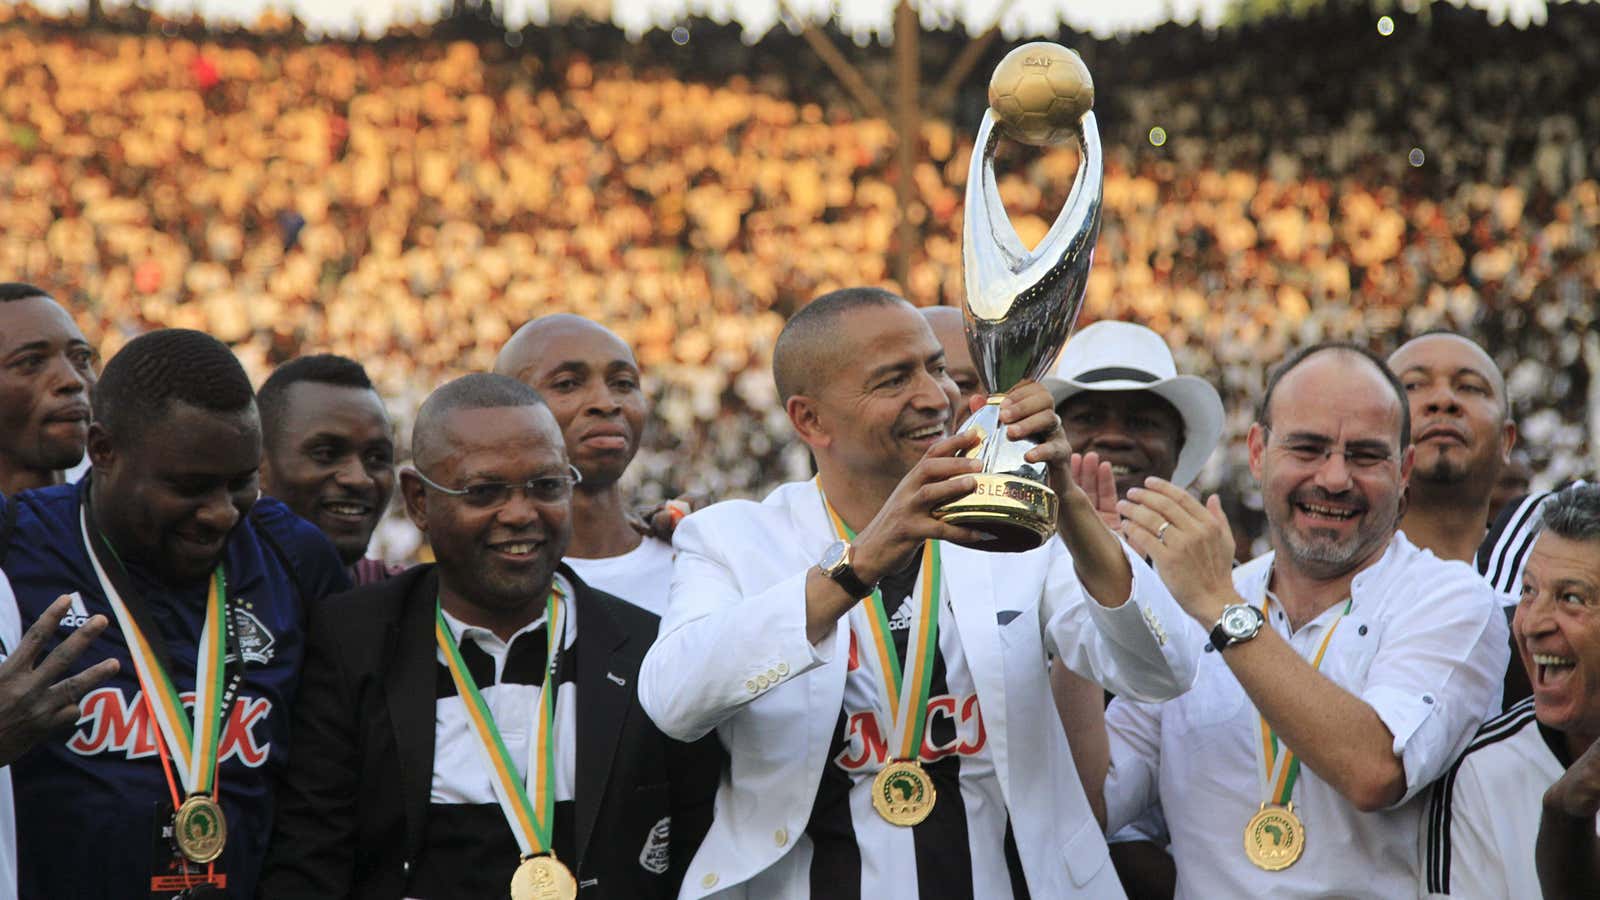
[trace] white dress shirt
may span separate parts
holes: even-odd
[[[1354,576],[1348,614],[1328,648],[1319,672],[1372,707],[1393,736],[1392,748],[1405,767],[1405,794],[1395,806],[1364,814],[1303,763],[1291,800],[1305,827],[1304,855],[1286,870],[1271,873],[1255,867],[1243,853],[1243,831],[1264,800],[1259,779],[1259,715],[1220,653],[1203,652],[1194,687],[1184,696],[1159,705],[1117,699],[1107,712],[1113,762],[1106,786],[1109,831],[1115,832],[1159,804],[1171,836],[1179,898],[1263,897],[1343,897],[1382,900],[1415,895],[1419,872],[1416,833],[1425,802],[1417,794],[1449,768],[1483,722],[1499,710],[1503,674],[1509,658],[1507,623],[1493,592],[1469,565],[1438,559],[1397,532],[1381,560]],[[1340,602],[1292,634],[1281,607],[1273,603],[1268,623],[1308,661],[1347,607]],[[1271,552],[1234,571],[1234,586],[1245,600],[1259,608],[1267,588],[1273,557]]]

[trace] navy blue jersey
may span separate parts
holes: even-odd
[[[4,559],[26,629],[60,595],[72,595],[72,608],[57,637],[63,637],[97,613],[112,623],[75,665],[75,672],[108,657],[121,661],[120,673],[84,698],[74,731],[40,746],[15,763],[21,898],[115,898],[119,900],[164,895],[151,884],[171,873],[161,872],[160,827],[169,811],[171,794],[158,750],[158,728],[149,715],[123,634],[101,589],[80,534],[79,510],[85,485],[61,485],[0,500],[15,505],[16,521]],[[225,874],[228,896],[251,898],[272,823],[271,785],[286,762],[290,713],[303,655],[305,605],[349,587],[348,577],[331,543],[275,499],[263,498],[227,540],[224,567],[238,650],[244,661],[244,679],[221,736],[218,790],[229,828],[226,849],[216,868]],[[197,645],[204,618],[205,582],[176,590],[160,584],[150,572],[130,564],[129,577],[165,640],[173,670],[169,674],[186,703],[192,701]]]

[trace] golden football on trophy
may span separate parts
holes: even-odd
[[[1058,44],[1046,42],[1031,42],[1017,47],[1005,56],[996,68],[989,83],[988,102],[1000,121],[1002,131],[1010,138],[1034,146],[1049,146],[1075,139],[1077,122],[1093,107],[1094,87],[1089,71],[1077,53]]]

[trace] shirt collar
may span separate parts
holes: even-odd
[[[1400,530],[1396,530],[1382,555],[1377,561],[1356,573],[1351,583],[1350,596],[1352,603],[1352,612],[1362,607],[1364,598],[1369,597],[1381,589],[1387,573],[1394,570],[1419,551]],[[1275,560],[1275,551],[1270,551],[1264,555],[1265,563],[1256,574],[1250,595],[1244,599],[1257,605],[1267,594]]]
[[[503,641],[490,629],[468,624],[456,618],[447,611],[440,609],[446,622],[458,644],[468,637],[485,650],[504,651],[523,636],[545,627],[547,614],[542,612],[532,621],[514,632],[510,641]],[[576,622],[571,618],[574,612],[574,591],[570,581],[558,572],[555,576],[555,585],[560,588],[566,600],[563,612],[568,619],[569,628],[564,630],[570,631],[575,628]]]

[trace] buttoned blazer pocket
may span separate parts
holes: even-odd
[[[1074,887],[1083,888],[1097,876],[1109,860],[1109,850],[1097,824],[1092,818],[1080,824],[1063,846],[1063,856],[1068,875]]]

